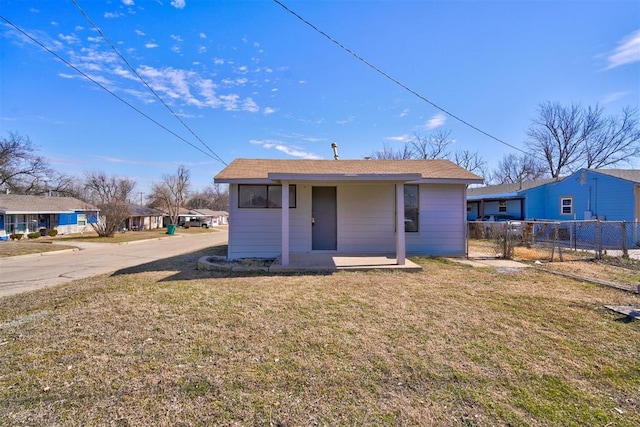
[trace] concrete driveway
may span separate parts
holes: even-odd
[[[214,233],[167,236],[166,238],[131,242],[124,244],[73,242],[64,242],[76,246],[80,250],[72,251],[50,252],[44,254],[0,258],[0,297],[59,284],[73,280],[114,272],[118,270],[197,251],[213,246],[226,244],[228,237],[227,229]]]

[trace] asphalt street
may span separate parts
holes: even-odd
[[[59,284],[78,279],[114,272],[118,270],[204,249],[208,247],[225,244],[228,238],[227,229],[214,233],[167,236],[166,238],[131,242],[124,244],[68,242],[79,249],[72,251],[61,251],[14,257],[0,258],[0,297]]]

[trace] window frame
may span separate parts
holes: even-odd
[[[498,203],[498,212],[501,213],[506,213],[507,211],[507,201],[505,200],[499,200]]]
[[[573,215],[574,213],[574,205],[573,196],[561,196],[560,199],[560,215],[566,216],[569,215]],[[569,211],[570,212],[565,212],[565,207],[568,207]],[[569,201],[569,204],[565,205],[563,201]]]
[[[282,185],[278,184],[238,184],[238,198],[237,205],[238,209],[282,209]],[[265,205],[253,206],[241,206],[242,200],[241,193],[242,189],[247,187],[264,187],[265,201]],[[295,184],[289,184],[289,209],[293,209],[297,208],[297,189]],[[273,199],[278,199],[275,196],[270,189],[274,189],[278,187],[280,188],[280,197],[277,201]],[[269,198],[270,194],[273,194],[273,198]]]
[[[404,219],[405,233],[418,233],[420,230],[419,212],[420,206],[420,189],[419,184],[404,184]],[[411,187],[411,188],[415,187],[415,206],[408,204],[407,189]],[[412,215],[412,218],[407,218],[407,211],[415,210],[415,215]],[[408,226],[412,226],[415,223],[415,227],[408,229]],[[411,222],[407,222],[407,219],[411,220]]]

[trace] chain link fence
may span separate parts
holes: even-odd
[[[510,221],[506,222],[474,221],[468,222],[469,256],[512,258],[517,255],[524,258],[556,261],[583,259],[601,259],[604,255],[619,257],[640,259],[640,224],[636,222],[592,220],[594,221]]]

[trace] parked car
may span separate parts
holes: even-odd
[[[186,228],[193,227],[197,227],[208,228],[209,224],[201,219],[199,218],[192,218],[192,219],[188,221],[184,221],[179,224],[182,227]]]
[[[489,215],[486,215],[481,218],[482,221],[489,221],[502,222],[518,220],[517,218],[511,215],[503,214],[493,214]]]
[[[492,222],[501,223],[506,222],[508,223],[508,227],[512,235],[522,235],[522,224],[521,220],[512,215],[504,214],[492,214],[483,216],[481,220],[487,222]],[[490,225],[486,228],[492,228]]]

